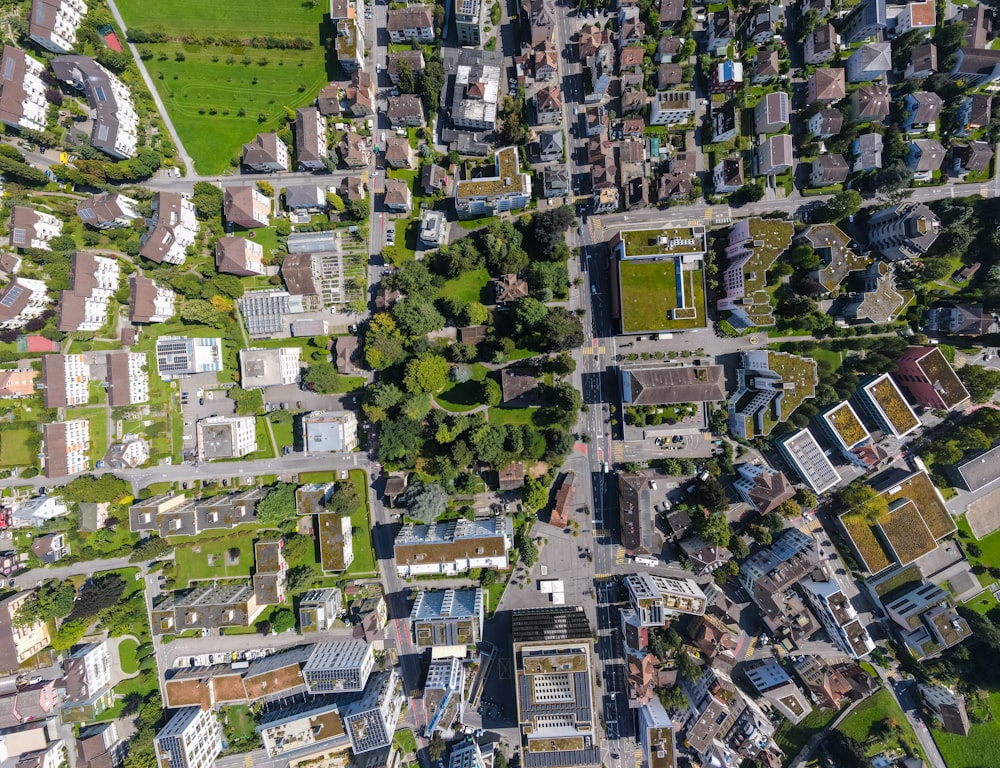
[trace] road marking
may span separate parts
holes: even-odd
[[[713,215],[713,209],[710,207],[705,209],[704,215],[705,220],[712,219]]]
[[[990,197],[989,196],[989,189],[988,185],[982,185],[980,189],[980,195],[986,198]]]
[[[624,562],[625,555],[623,547],[619,545],[615,547],[616,552],[615,559],[615,565],[622,565]]]
[[[624,460],[624,446],[620,443],[613,443],[613,452],[614,458],[616,462]]]
[[[249,754],[245,756],[244,764],[247,768],[251,768],[254,764],[254,759],[252,755]]]
[[[608,573],[598,573],[594,575],[597,582],[608,582],[612,580],[612,574]]]
[[[755,636],[750,638],[751,639],[748,647],[743,657],[745,660],[750,658],[754,652],[757,641],[757,637]]]

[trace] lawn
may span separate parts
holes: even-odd
[[[350,480],[354,485],[361,502],[351,515],[354,560],[346,572],[347,576],[356,576],[375,572],[377,568],[375,554],[372,541],[371,523],[369,513],[367,474],[362,470],[351,470],[349,474]]]
[[[254,563],[254,552],[253,545],[256,532],[250,531],[241,534],[230,532],[222,537],[213,539],[204,539],[177,547],[175,559],[176,576],[175,581],[178,588],[184,588],[193,580],[219,578],[237,578],[250,576]],[[241,552],[238,561],[231,565],[227,564],[229,549],[237,549]],[[208,563],[211,557],[213,564]]]
[[[704,327],[706,323],[703,270],[699,269],[682,272],[685,285],[685,308],[694,308],[694,317],[674,319],[670,314],[679,308],[675,262],[671,260],[659,261],[624,261],[619,264],[623,332],[630,333],[677,330]]]
[[[333,482],[335,478],[335,474],[333,470],[320,471],[300,473],[297,481],[301,484]]]
[[[486,378],[488,371],[481,363],[474,363],[470,366],[471,374],[471,380],[464,382],[453,382],[441,393],[435,396],[435,401],[444,409],[453,412],[461,412],[466,411],[482,403],[482,383]]]
[[[866,755],[870,757],[889,749],[900,747],[904,743],[909,744],[911,752],[919,752],[916,738],[908,721],[888,690],[882,689],[861,704],[838,726],[838,730],[853,738],[865,746]],[[886,721],[892,721],[894,728],[889,728]]]
[[[185,147],[194,160],[198,173],[215,175],[228,169],[230,159],[259,131],[275,130],[286,107],[293,108],[313,102],[318,91],[336,74],[328,67],[322,41],[331,32],[321,28],[329,6],[292,0],[249,0],[239,5],[239,25],[233,26],[233,6],[186,0],[151,5],[143,0],[123,0],[119,7],[126,24],[150,31],[164,31],[172,39],[162,44],[140,44],[140,51],[147,49],[154,55],[145,62]],[[255,36],[300,37],[312,43],[312,50],[271,50],[249,46],[207,45],[180,42],[181,36],[230,36],[236,34],[248,41]]]
[[[445,282],[440,291],[441,297],[469,303],[483,301],[483,293],[490,280],[489,274],[485,267],[480,269],[466,272],[461,275]]]
[[[958,529],[968,534],[969,538],[964,540],[963,545],[967,550],[969,542],[974,541],[982,553],[977,557],[969,554],[968,559],[974,565],[982,565],[987,568],[994,567],[1000,567],[1000,530],[991,533],[976,541],[972,536],[968,522],[964,514],[956,519]],[[994,580],[989,577],[987,583]]]
[[[37,458],[32,452],[29,446],[29,440],[35,434],[35,430],[25,429],[15,429],[7,431],[0,432],[0,467],[30,466],[36,462]]]
[[[500,425],[507,424],[534,424],[534,415],[538,409],[528,408],[506,408],[497,406],[488,408],[488,418],[489,422]]]
[[[787,720],[783,721],[775,735],[775,741],[789,759],[795,757],[813,735],[823,730],[837,715],[840,710],[816,708],[797,724],[793,724]]]
[[[949,767],[960,768],[964,766],[975,766],[984,765],[984,756],[1000,754],[1000,700],[1000,693],[994,692],[988,696],[989,716],[981,718],[990,722],[977,723],[974,719],[968,737],[947,733],[934,729],[931,732],[945,762]],[[970,710],[970,717],[974,714]]]
[[[103,458],[108,448],[108,426],[105,409],[99,408],[78,408],[76,409],[66,409],[66,420],[79,419],[86,419],[89,423],[89,434],[91,442],[89,456],[92,462]]]
[[[126,638],[121,641],[118,648],[120,664],[122,671],[126,674],[132,674],[139,671],[139,663],[136,656],[138,645],[136,641],[130,638]]]
[[[400,729],[395,732],[393,739],[401,755],[416,754],[417,744],[412,730],[408,729]]]
[[[282,451],[285,446],[294,446],[294,421],[286,418],[276,422],[274,414],[270,417],[272,429],[279,453]]]

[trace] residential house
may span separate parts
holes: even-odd
[[[30,498],[15,507],[12,515],[5,507],[4,522],[4,527],[41,527],[55,518],[64,517],[69,514],[69,510],[62,498],[58,496],[39,495]]]
[[[911,51],[910,60],[907,64],[904,75],[906,80],[915,79],[922,79],[928,77],[938,71],[937,50],[936,46],[932,41],[915,46]]]
[[[50,638],[47,622],[36,622],[22,626],[13,621],[20,607],[34,596],[34,591],[13,593],[0,600],[0,639],[0,669],[14,672],[25,662],[49,645]]]
[[[286,187],[283,195],[285,208],[290,211],[313,213],[325,213],[327,209],[327,199],[323,188],[314,184],[305,184],[301,185],[293,185]]]
[[[849,167],[843,156],[839,154],[825,154],[819,156],[813,163],[809,180],[810,186],[819,187],[843,183],[849,175]]]
[[[840,133],[843,123],[843,115],[839,109],[823,109],[814,114],[807,122],[807,128],[810,133],[817,138],[823,139],[838,135]]]
[[[409,214],[412,209],[412,194],[409,185],[406,180],[387,178],[384,183],[385,194],[384,197],[384,205],[390,210],[399,213]]]
[[[646,107],[649,97],[646,91],[641,87],[630,86],[623,89],[620,98],[622,113],[626,115],[643,113]]]
[[[907,94],[904,98],[904,115],[901,126],[905,132],[928,131],[934,131],[936,123],[943,107],[943,100],[934,92],[918,92]]]
[[[781,6],[767,5],[757,5],[751,7],[743,29],[743,36],[749,45],[761,46],[776,35],[778,23],[784,18]]]
[[[79,473],[89,469],[89,460],[88,455],[90,447],[89,421],[81,418],[42,424],[43,437],[41,459],[45,476],[51,479]]]
[[[934,0],[917,0],[905,4],[895,20],[895,33],[898,37],[914,29],[934,29],[936,22],[936,12]]]
[[[345,87],[345,95],[350,113],[355,117],[360,118],[369,117],[375,114],[375,91],[373,77],[362,69],[353,73],[351,83]],[[420,55],[419,51],[413,53]]]
[[[338,83],[330,83],[319,91],[316,101],[317,108],[322,116],[341,115],[341,108],[340,99],[341,89]]]
[[[649,117],[649,124],[654,125],[669,125],[687,122],[694,116],[696,107],[696,94],[692,91],[662,91],[655,94],[652,99]]]
[[[856,172],[878,169],[882,167],[883,140],[881,134],[875,133],[866,133],[858,137],[852,144],[852,154],[855,158],[852,170]]]
[[[552,80],[556,77],[559,58],[559,54],[551,40],[546,40],[535,47],[532,54],[532,58],[533,70],[536,81]]]
[[[975,141],[961,145],[955,143],[952,147],[952,174],[962,177],[969,173],[980,173],[987,170],[993,158],[993,151],[991,146],[985,142]]]
[[[147,232],[141,237],[139,255],[156,263],[183,264],[188,247],[193,245],[197,236],[198,224],[193,202],[177,193],[167,192],[157,192],[152,201],[151,217],[147,221]]]
[[[165,381],[188,376],[198,373],[217,372],[222,370],[222,338],[192,338],[176,336],[163,336],[157,339],[156,347],[158,374]]]
[[[10,224],[10,247],[18,250],[28,248],[43,250],[50,250],[48,242],[62,234],[62,222],[53,215],[27,207],[14,205],[12,209]]]
[[[176,710],[168,722],[154,737],[154,748],[158,768],[211,768],[224,746],[222,726],[212,708],[204,709],[199,706],[189,706]]]
[[[846,96],[846,71],[841,67],[818,68],[807,82],[807,103],[812,103],[818,101],[825,103],[838,101]]]
[[[874,650],[875,644],[850,601],[844,593],[837,581],[832,580],[803,580],[801,584],[804,595],[832,641],[845,653],[853,659],[862,659]]]
[[[758,55],[754,58],[752,84],[755,85],[761,85],[769,83],[777,79],[780,73],[780,59],[777,51],[772,50],[758,51]]]
[[[491,280],[491,285],[493,289],[494,303],[498,306],[502,306],[528,296],[529,294],[527,282],[515,274],[506,274],[498,278]]]
[[[495,517],[477,520],[461,519],[427,525],[404,524],[395,537],[394,554],[398,574],[403,577],[422,574],[441,573],[453,575],[474,568],[506,569],[509,565],[508,552],[513,545],[513,527],[509,517]]]
[[[408,5],[401,8],[388,10],[386,25],[392,43],[415,42],[426,44],[433,43],[435,39],[434,28],[433,7],[429,5]]]
[[[888,86],[883,84],[860,86],[851,96],[851,111],[853,119],[858,123],[882,122],[889,116],[891,105],[891,96]]]
[[[408,67],[415,79],[419,78],[425,66],[425,61],[421,50],[410,50],[390,52],[388,58],[387,72],[393,85],[398,86],[400,78],[400,67]]]
[[[19,328],[29,321],[41,315],[45,310],[48,304],[47,287],[43,281],[19,277],[15,277],[0,292],[0,329],[9,330]]]
[[[732,95],[742,88],[744,76],[742,63],[728,59],[714,65],[711,71],[709,86],[711,93],[720,93]]]
[[[560,130],[539,131],[533,145],[534,153],[538,163],[544,163],[561,161],[564,155],[564,133]]]
[[[757,175],[776,175],[784,172],[792,168],[793,156],[792,140],[790,134],[778,134],[770,137],[760,144],[757,153]]]
[[[643,68],[643,61],[645,57],[645,49],[641,46],[626,46],[619,51],[618,62],[618,75],[623,87],[630,87],[642,84],[644,77]]]
[[[334,345],[336,354],[335,360],[335,364],[339,373],[343,375],[358,375],[358,369],[356,363],[358,344],[358,338],[355,336],[340,336],[335,339]]]
[[[334,40],[334,49],[337,60],[345,72],[349,74],[364,69],[365,64],[364,60],[365,46],[364,32],[360,15],[360,5],[353,0],[331,0],[330,9],[330,17],[337,35]]]
[[[327,167],[327,143],[326,120],[316,107],[308,106],[296,110],[295,127],[296,157],[298,169],[302,171],[324,171]]]
[[[708,20],[706,28],[707,50],[715,55],[725,55],[735,36],[735,30],[734,11],[726,7],[710,14]]]
[[[450,181],[447,171],[439,165],[432,163],[425,163],[421,169],[421,187],[425,195],[431,196],[443,192],[447,194],[450,183]]]
[[[481,0],[462,0],[456,5],[455,22],[456,32],[459,45],[476,49],[481,48],[483,43],[486,9],[486,3]]]
[[[460,220],[483,216],[493,215],[503,211],[518,210],[525,207],[530,199],[531,191],[531,181],[528,175],[520,171],[517,147],[507,147],[496,150],[495,157],[497,173],[492,177],[484,177],[457,181],[455,185],[455,206]]]
[[[696,157],[694,152],[677,152],[666,162],[666,172],[660,175],[657,185],[657,201],[661,204],[666,201],[677,198],[686,198],[693,194],[696,165]]]
[[[115,695],[112,689],[112,667],[107,640],[75,647],[65,658],[63,664],[65,672],[64,684],[66,693],[62,709],[62,719],[66,722],[82,722],[96,719],[104,712],[114,705]]]
[[[953,597],[942,588],[930,582],[917,582],[904,591],[894,590],[882,602],[882,607],[895,624],[895,629],[909,651],[919,660],[931,658],[960,643],[972,634],[968,622],[956,613]]]
[[[144,352],[113,351],[106,354],[107,377],[106,381],[109,405],[116,407],[136,405],[149,402],[149,388],[148,355]]]
[[[754,109],[755,131],[760,134],[770,134],[779,132],[788,127],[789,119],[789,100],[787,94],[782,91],[776,91],[765,95],[756,105]]]
[[[96,332],[107,322],[109,301],[119,286],[120,267],[117,259],[99,256],[86,252],[75,252],[71,258],[69,277],[71,285],[69,290],[61,290],[57,311],[58,316],[57,327],[62,332]]]
[[[981,304],[960,304],[956,305],[933,308],[927,314],[927,326],[929,330],[934,331],[940,330],[951,335],[962,336],[976,336],[988,333],[997,332],[997,320],[992,314],[985,312]]]
[[[120,739],[114,722],[107,722],[81,729],[76,740],[77,754],[76,764],[78,768],[121,768],[126,752],[126,744]]]
[[[418,236],[418,242],[429,248],[436,248],[446,243],[448,230],[447,220],[444,211],[427,210],[422,213],[421,224]]]
[[[565,167],[557,166],[549,166],[542,170],[543,190],[543,197],[550,198],[569,194],[570,186],[569,174]]]
[[[743,161],[741,157],[729,157],[720,161],[713,170],[713,186],[717,194],[723,194],[737,191],[744,183]]]
[[[35,381],[39,375],[38,371],[30,369],[19,368],[17,369],[8,369],[0,371],[0,399],[10,399],[30,397],[35,393]]]
[[[150,279],[134,273],[129,276],[130,297],[129,302],[129,320],[133,323],[153,323],[164,322],[174,315],[176,295],[172,290],[162,286]]]
[[[627,46],[640,44],[645,35],[645,24],[640,18],[640,12],[638,6],[621,6],[618,13],[618,36],[617,41],[619,50]]]
[[[806,37],[804,45],[804,60],[807,65],[821,65],[834,57],[840,43],[840,37],[831,23],[821,23]]]
[[[992,115],[992,96],[988,94],[972,94],[964,99],[959,105],[956,117],[961,126],[959,135],[966,135],[971,131],[988,126]]]
[[[966,88],[977,88],[995,81],[1000,77],[1000,51],[986,48],[976,49],[959,48],[956,54],[956,62],[949,73],[951,80],[961,81]]]
[[[243,145],[242,164],[251,171],[259,173],[265,173],[286,172],[290,170],[290,155],[287,145],[274,133],[261,133],[256,136],[254,141]]]
[[[613,76],[614,60],[614,45],[607,43],[599,47],[597,51],[585,60],[584,73],[584,79],[588,86],[585,90],[584,99],[587,104],[600,102],[607,93]]]
[[[843,26],[843,36],[846,42],[852,44],[860,42],[876,36],[887,28],[886,0],[864,0],[851,12]]]
[[[416,165],[416,161],[415,154],[407,138],[403,137],[389,136],[386,140],[385,144],[384,159],[389,166],[396,169],[413,169]]]
[[[253,416],[212,416],[199,420],[196,424],[196,434],[199,460],[205,461],[240,458],[257,450],[256,428]]]
[[[610,29],[604,29],[597,24],[584,23],[579,32],[577,38],[577,43],[578,57],[580,61],[584,61],[589,57],[597,53],[598,49],[602,46],[611,42],[611,34]]]
[[[411,127],[418,127],[424,124],[424,114],[422,101],[419,97],[411,94],[401,94],[400,96],[388,96],[386,114],[392,128]]]
[[[727,548],[709,543],[697,536],[685,536],[680,543],[681,549],[690,562],[692,572],[697,576],[702,576],[713,573],[732,560],[732,554]]]
[[[762,515],[766,515],[795,496],[795,490],[782,472],[765,465],[745,463],[737,467],[738,477],[733,486],[744,501]]]
[[[919,690],[923,701],[931,711],[940,723],[941,730],[945,732],[964,736],[968,736],[970,729],[970,722],[967,712],[964,696],[939,685],[934,686],[921,684]]]
[[[793,665],[793,669],[808,691],[822,708],[839,709],[845,699],[857,700],[866,697],[878,689],[878,683],[859,667],[856,662],[852,662],[828,665],[820,656],[800,656]]]
[[[4,45],[2,53],[2,65],[0,65],[0,121],[15,130],[26,129],[38,131],[45,131],[49,105],[45,95],[46,86],[42,79],[46,67],[23,51],[10,45]]]
[[[668,62],[663,62],[658,65],[657,74],[656,86],[658,90],[666,90],[673,89],[680,85],[684,82],[682,65]]]
[[[135,156],[138,146],[139,117],[134,107],[130,87],[93,59],[81,56],[60,56],[51,60],[50,65],[55,76],[85,94],[91,113],[90,145],[115,159],[127,159]]]
[[[419,649],[434,648],[436,658],[446,648],[455,648],[459,657],[465,657],[465,646],[474,645],[483,638],[484,605],[483,590],[477,587],[464,589],[424,590],[418,592],[409,617],[412,628],[411,636]]]
[[[132,222],[141,218],[141,214],[138,209],[138,202],[119,193],[100,193],[80,202],[77,206],[77,214],[85,225],[102,230],[127,227],[131,226]]]
[[[663,545],[663,540],[655,524],[656,515],[653,509],[653,491],[656,487],[656,482],[644,474],[620,473],[618,477],[618,494],[622,544],[627,554],[648,554],[659,555]]]
[[[562,93],[557,85],[542,87],[536,91],[534,98],[534,108],[535,122],[540,125],[553,124],[562,121]]]
[[[881,261],[875,261],[864,270],[861,292],[849,295],[849,302],[842,310],[843,317],[853,321],[880,324],[891,322],[903,308],[906,301],[895,285],[895,279],[891,265]]]
[[[303,417],[302,422],[304,445],[306,452],[351,452],[358,446],[357,427],[357,416],[351,411],[313,411]]]
[[[607,132],[608,128],[608,117],[607,112],[603,105],[595,105],[586,108],[584,115],[585,133],[588,138],[600,135]]]
[[[32,553],[44,564],[53,564],[70,555],[70,546],[63,531],[38,536],[32,541],[31,548]]]
[[[889,261],[899,261],[918,257],[926,253],[937,238],[940,230],[940,221],[925,205],[917,203],[902,203],[898,205],[883,209],[874,214],[869,222],[869,246],[874,250],[879,250]]]
[[[736,136],[739,130],[739,114],[735,105],[735,101],[729,100],[722,106],[712,111],[712,124],[713,128],[712,137],[714,142],[723,142],[728,141]]]
[[[78,28],[87,13],[87,6],[83,0],[32,0],[29,16],[28,36],[31,40],[52,53],[59,54],[67,54],[74,48]]]
[[[362,169],[367,167],[370,161],[370,147],[365,138],[351,130],[348,130],[337,147],[342,161],[349,168]]]
[[[884,80],[892,68],[891,45],[887,42],[865,44],[859,48],[846,60],[846,73],[847,81],[853,83],[866,82],[876,80]]]
[[[224,192],[223,205],[223,211],[227,222],[246,229],[251,229],[269,226],[272,207],[272,199],[260,191],[254,186],[227,186]]]
[[[356,176],[344,176],[341,180],[337,188],[337,194],[346,201],[352,202],[358,200],[364,199],[367,194],[367,189],[363,178]]]
[[[908,152],[906,160],[907,166],[913,172],[916,179],[926,181],[932,179],[935,172],[940,170],[945,157],[945,149],[938,141],[931,139],[919,139],[908,143]]]
[[[218,272],[246,277],[264,274],[263,259],[263,247],[257,242],[244,237],[225,236],[219,238],[216,243],[216,267]]]
[[[324,632],[330,629],[343,612],[343,601],[341,591],[335,588],[325,588],[321,589],[310,589],[302,595],[299,601],[299,628],[302,633]]]
[[[301,347],[257,348],[250,347],[239,350],[240,381],[242,389],[255,389],[276,386],[284,386],[298,383],[301,371]]]

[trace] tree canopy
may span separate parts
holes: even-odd
[[[262,526],[279,527],[295,518],[296,514],[296,485],[291,483],[279,483],[270,489],[267,493],[258,503],[256,507],[257,520]]]

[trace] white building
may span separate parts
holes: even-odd
[[[142,238],[140,252],[141,256],[157,263],[182,264],[186,257],[186,249],[194,243],[197,236],[198,228],[194,204],[189,200],[176,193],[160,192],[153,198],[151,218],[147,222],[149,228]]]
[[[696,93],[692,91],[665,91],[656,93],[651,102],[649,122],[653,125],[667,125],[687,122],[694,115],[696,106]]]
[[[90,447],[89,421],[84,419],[76,419],[67,421],[43,424],[42,462],[45,475],[49,478],[63,477],[85,471],[89,468],[88,454]]]
[[[371,678],[362,697],[345,704],[341,710],[344,729],[347,733],[354,754],[358,755],[388,746],[392,743],[394,733],[406,699],[403,694],[401,681],[394,668],[389,671],[378,673]]]
[[[192,338],[172,336],[165,336],[158,339],[156,343],[157,365],[160,378],[166,381],[201,373],[222,371],[222,338]]]
[[[678,614],[703,615],[706,608],[706,596],[694,580],[688,579],[679,579],[656,575],[647,572],[626,575],[623,580],[628,591],[631,604],[637,615],[641,626],[648,627],[662,627],[671,616]]]
[[[41,131],[45,130],[47,113],[49,106],[44,94],[46,87],[41,78],[45,70],[45,66],[24,52],[7,44],[3,49],[0,65],[0,121],[15,129],[27,129]]]
[[[83,0],[32,0],[29,21],[29,38],[48,51],[58,54],[68,53],[72,50],[76,40],[77,31],[87,12],[87,7]]]
[[[14,526],[33,527],[38,527],[51,520],[60,517],[64,517],[69,514],[69,510],[61,496],[36,496],[26,501],[14,509],[12,517]]]
[[[805,596],[833,642],[852,658],[864,658],[876,647],[865,627],[859,619],[856,611],[836,581],[819,582],[809,580],[801,582]]]
[[[156,736],[154,740],[158,768],[212,768],[216,758],[222,751],[222,729],[213,710],[192,706],[179,709],[167,724]]]
[[[639,709],[639,739],[645,764],[651,768],[673,768],[676,764],[676,726],[657,697],[653,696],[651,700]]]
[[[904,5],[902,10],[895,19],[896,25],[895,32],[896,36],[902,35],[913,29],[934,29],[936,22],[936,10],[934,0],[911,0]]]
[[[86,252],[77,252],[72,255],[70,274],[71,288],[60,292],[58,311],[58,330],[65,332],[93,332],[99,330],[107,320],[109,303],[119,284],[120,267],[117,259],[99,256]]]
[[[375,663],[373,646],[360,639],[355,639],[326,642],[316,644],[302,672],[305,684],[310,694],[316,695],[363,691],[374,668]]]
[[[14,206],[11,216],[10,225],[10,247],[17,249],[30,248],[44,250],[50,250],[48,242],[62,234],[62,222],[53,215],[25,206]]]
[[[125,83],[95,60],[82,56],[60,56],[52,60],[50,64],[55,77],[84,92],[87,99],[92,119],[90,142],[93,147],[117,159],[126,159],[135,155],[138,145],[138,117],[129,88]]]
[[[153,323],[164,322],[172,317],[175,311],[176,295],[173,290],[157,283],[151,279],[141,276],[136,273],[129,276],[130,297],[129,302],[129,320],[134,323]]]
[[[513,546],[513,525],[509,517],[494,517],[475,520],[461,519],[427,525],[404,524],[397,535],[394,544],[394,555],[398,574],[404,577],[423,574],[455,574],[477,568],[505,570],[509,567],[508,552]]]
[[[352,451],[358,446],[357,431],[357,417],[352,411],[314,411],[302,418],[305,449],[307,453],[343,451]]]
[[[42,377],[44,401],[46,408],[60,408],[86,405],[89,400],[90,366],[86,362],[83,354],[62,355],[50,354],[43,357],[42,362],[43,373]]]
[[[283,347],[279,348],[252,348],[240,350],[241,385],[244,389],[261,388],[294,384],[299,381],[301,369],[301,347]]]
[[[256,425],[254,416],[213,416],[197,421],[198,455],[200,460],[229,459],[242,457],[257,451]]]
[[[19,328],[29,321],[41,315],[48,305],[47,287],[45,283],[39,280],[16,277],[0,293],[0,329],[6,330]]]
[[[803,429],[777,442],[779,450],[807,485],[818,494],[823,493],[839,484],[841,477],[812,434],[808,429]]]
[[[134,405],[149,401],[148,353],[138,353],[117,351],[108,353],[106,363],[109,404],[113,407]]]

